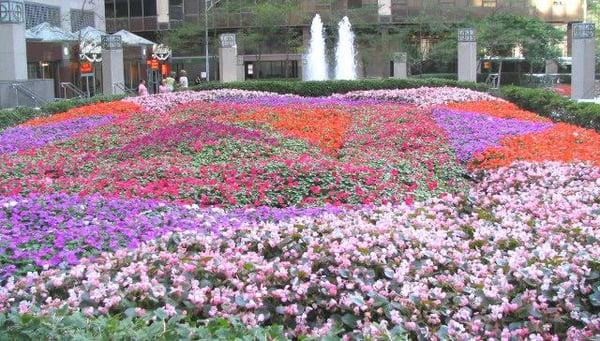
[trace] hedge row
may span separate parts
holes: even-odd
[[[258,91],[266,91],[284,94],[286,93],[309,97],[318,97],[327,96],[337,93],[345,93],[360,90],[393,89],[402,89],[429,86],[433,87],[450,86],[465,88],[481,91],[485,91],[489,88],[484,84],[479,84],[467,82],[461,82],[448,79],[426,78],[411,78],[409,79],[372,79],[349,81],[335,80],[337,81],[314,81],[300,82],[278,81],[250,81],[225,83],[213,82],[205,83],[192,87],[193,90],[228,89],[234,89]]]
[[[511,86],[501,87],[499,92],[499,96],[517,105],[522,108],[535,112],[543,116],[548,117],[556,121],[569,123],[583,127],[593,129],[600,131],[600,104],[590,103],[578,103],[548,90],[536,88],[527,88]]]
[[[62,100],[49,103],[38,109],[26,107],[20,107],[12,109],[8,109],[0,110],[0,131],[5,129],[25,122],[33,118],[37,117],[66,111],[72,108],[100,102],[108,102],[121,99],[125,97],[124,95],[114,95],[112,96],[95,96],[90,98]]]

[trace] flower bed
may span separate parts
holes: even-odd
[[[151,96],[145,96],[131,97],[124,100],[142,106],[145,110],[157,113],[161,113],[166,112],[180,105],[192,102],[207,101],[216,101],[220,100],[229,101],[246,100],[254,98],[266,97],[273,98],[292,98],[298,96],[288,95],[279,95],[275,93],[256,91],[247,91],[231,89],[223,89],[221,90],[191,91],[185,91],[162,94]]]
[[[479,113],[500,118],[511,119],[540,122],[551,122],[551,120],[545,117],[543,117],[529,111],[524,110],[512,103],[504,101],[492,100],[480,100],[482,101],[449,103],[444,107],[461,111]]]
[[[456,102],[460,102],[489,100],[503,101],[490,95],[472,90],[468,89],[462,89],[450,87],[440,87],[438,88],[424,87],[410,89],[390,90],[355,91],[341,95],[333,95],[332,98],[347,99],[386,100],[423,106],[439,105]]]
[[[0,194],[19,195],[35,192],[48,193],[63,192],[85,194],[99,193],[109,197],[156,199],[209,206],[235,207],[340,204],[378,204],[426,198],[444,193],[464,190],[464,185],[458,178],[463,173],[452,156],[442,131],[426,113],[409,107],[394,105],[381,106],[363,105],[329,108],[309,106],[302,107],[303,122],[287,117],[280,129],[293,134],[285,136],[275,131],[241,127],[222,121],[227,117],[235,121],[247,116],[240,116],[239,110],[250,110],[249,115],[254,115],[260,108],[266,116],[269,110],[253,106],[249,107],[195,102],[174,110],[167,115],[142,113],[100,128],[67,141],[6,159],[0,169],[7,177],[0,180]],[[379,125],[369,125],[367,135],[378,136],[377,142],[364,135],[348,134],[345,142],[341,142],[344,129],[364,132],[361,127],[367,120],[379,120]],[[338,157],[321,152],[324,131],[331,131],[325,146],[337,148]],[[317,126],[308,117],[317,117],[322,113],[339,115]],[[340,116],[344,109],[352,113],[353,123],[349,123],[347,116]],[[280,111],[284,115],[296,115],[288,111]],[[383,148],[399,144],[400,148]],[[39,168],[39,160],[43,160],[44,167]],[[292,137],[306,138],[307,142]]]
[[[78,119],[59,121],[59,123],[54,123],[42,126],[22,126],[10,128],[4,131],[0,135],[0,154],[7,153],[12,153],[42,146],[55,141],[64,139],[85,131],[108,123],[113,119],[111,115],[102,117],[91,117]]]
[[[276,108],[263,106],[257,107],[245,107],[239,108],[241,113],[228,118],[229,121],[238,122],[249,122],[267,124],[289,136],[305,140],[320,147],[327,153],[332,154],[336,154],[341,147],[347,131],[351,123],[351,119],[344,108],[330,108],[312,107],[286,105],[285,107]]]
[[[442,108],[433,109],[433,114],[438,124],[446,130],[451,140],[459,160],[464,161],[468,161],[476,154],[498,145],[501,139],[507,136],[522,135],[543,131],[551,127],[552,123],[544,123],[521,121],[523,120],[497,118],[483,114],[453,110]]]
[[[40,126],[83,118],[104,116],[109,115],[113,117],[118,117],[141,111],[141,107],[135,104],[124,101],[115,101],[117,102],[102,103],[98,103],[75,108],[69,110],[63,113],[55,114],[50,116],[40,117],[25,122],[22,126],[31,127]]]
[[[488,149],[472,161],[471,166],[478,168],[494,168],[509,165],[513,162],[522,160],[533,161],[560,161],[564,162],[583,161],[589,161],[600,167],[600,134],[592,130],[561,123],[548,130],[534,134],[512,137],[504,139],[499,146]]]
[[[348,332],[372,333],[371,323],[384,321],[390,328],[398,326],[427,338],[443,335],[455,338],[524,336],[534,332],[545,338],[560,335],[578,338],[600,333],[600,318],[586,315],[591,311],[590,299],[599,293],[592,283],[597,282],[600,251],[597,237],[600,218],[594,211],[600,208],[592,199],[600,194],[597,168],[584,165],[521,164],[487,174],[489,178],[471,191],[471,204],[450,197],[409,206],[368,208],[333,214],[294,218],[287,222],[250,224],[223,231],[224,240],[218,235],[193,233],[169,234],[129,252],[119,251],[82,264],[66,271],[52,270],[11,282],[3,289],[0,311],[16,304],[25,312],[36,306],[45,311],[58,308],[79,309],[90,315],[123,312],[131,308],[141,315],[159,310],[169,315],[183,314],[195,318],[239,316],[249,326],[266,323],[282,324],[293,334],[323,336],[337,326]],[[569,202],[564,212],[574,221],[585,223],[575,229],[566,228],[563,221],[554,219],[554,206]],[[537,199],[534,211],[524,203],[530,196]],[[520,192],[514,193],[515,180],[522,184]]]
[[[149,332],[174,329],[201,332],[196,326],[208,320],[239,319],[254,331],[275,328],[289,338],[336,336],[376,339],[399,336],[426,339],[561,339],[584,340],[600,333],[600,136],[597,132],[551,121],[483,93],[455,88],[421,88],[381,92],[367,91],[316,99],[236,90],[175,93],[134,98],[117,104],[85,108],[30,122],[0,133],[0,314],[11,318],[6,327],[12,330],[31,314],[38,321],[72,321],[86,315],[87,322],[130,318]]]
[[[278,209],[266,207],[229,211],[218,209],[201,210],[197,207],[186,207],[167,205],[154,201],[107,199],[96,195],[83,197],[60,194],[51,195],[31,195],[26,197],[16,196],[0,198],[0,226],[5,226],[0,232],[0,250],[3,256],[0,281],[17,272],[21,274],[44,268],[67,267],[78,263],[80,258],[93,256],[108,251],[124,248],[135,248],[142,242],[152,240],[168,232],[181,231],[215,232],[224,229],[235,229],[244,224],[266,221],[276,223],[299,216],[310,217],[329,212],[341,212],[337,207],[295,208]]]

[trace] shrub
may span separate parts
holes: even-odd
[[[48,103],[41,108],[43,112],[49,114],[67,111],[72,108],[100,102],[110,102],[122,99],[126,97],[125,95],[100,95],[89,98],[75,99],[62,100]]]
[[[287,81],[254,81],[223,83],[214,82],[206,83],[193,87],[193,90],[226,89],[235,89],[273,92],[283,94],[294,94],[309,97],[318,97],[327,96],[337,93],[346,93],[352,91],[363,90],[386,89],[400,89],[424,87],[433,87],[452,86],[471,89],[481,91],[485,91],[489,88],[483,84],[456,81],[448,79],[428,78],[414,78],[410,79],[390,79],[372,80],[374,79],[347,81],[346,80],[324,81],[293,82]]]
[[[458,80],[458,74],[456,73],[422,73],[424,74],[415,75],[411,75],[412,78],[417,78],[421,79],[426,78],[434,78],[441,79]]]
[[[533,111],[543,116],[548,117],[556,121],[574,124],[583,127],[593,129],[600,131],[600,105],[593,103],[578,103],[555,93],[544,89],[537,89],[508,86],[500,89],[500,96],[509,101],[514,103],[527,110]]]
[[[16,107],[18,108],[10,109],[0,110],[0,131],[1,131],[9,127],[14,126],[41,115],[42,111],[33,108],[23,107]]]

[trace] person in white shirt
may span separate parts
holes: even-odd
[[[181,88],[188,88],[188,81],[187,74],[185,70],[181,70],[180,74],[179,83],[179,84]]]

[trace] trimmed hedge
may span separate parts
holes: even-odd
[[[36,117],[41,116],[43,112],[41,110],[37,110],[33,108],[25,107],[19,107],[17,108],[0,110],[0,131],[5,129],[22,123],[26,121]]]
[[[100,95],[89,98],[75,99],[62,100],[48,103],[41,108],[42,112],[49,114],[67,111],[72,108],[79,107],[86,105],[103,102],[109,102],[113,101],[120,100],[126,97],[125,95]]]
[[[90,98],[62,100],[48,103],[38,110],[30,107],[19,107],[12,109],[8,109],[0,110],[0,131],[10,127],[15,126],[37,117],[43,116],[66,111],[73,108],[95,103],[104,102],[108,102],[123,99],[125,95],[113,95],[111,96],[95,96]]]
[[[467,82],[461,82],[447,79],[427,78],[412,78],[408,79],[384,79],[378,80],[372,79],[349,81],[338,80],[334,81],[317,81],[297,82],[275,81],[250,81],[225,83],[213,82],[205,83],[195,86],[189,89],[196,90],[229,89],[234,89],[258,91],[268,91],[283,94],[288,93],[308,97],[320,97],[327,96],[337,93],[345,93],[360,90],[397,89],[415,88],[425,86],[436,87],[449,86],[465,88],[481,91],[487,91],[489,87],[484,84],[479,84]]]
[[[426,78],[446,79],[453,80],[458,80],[458,74],[456,73],[423,73],[425,74],[420,74],[408,76],[411,78],[421,79]]]
[[[515,104],[524,109],[532,111],[556,121],[569,123],[586,128],[594,129],[600,132],[600,104],[590,103],[579,103],[548,90],[536,88],[527,88],[511,86],[500,87],[499,96]]]

